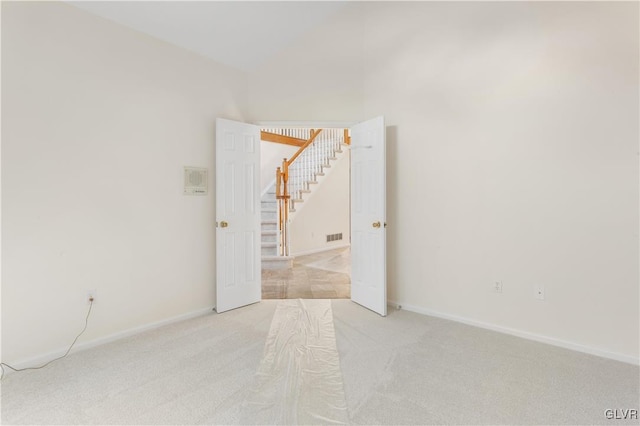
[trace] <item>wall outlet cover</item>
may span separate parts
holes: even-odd
[[[539,300],[545,300],[545,289],[544,285],[536,284],[538,285],[534,285],[534,297]]]

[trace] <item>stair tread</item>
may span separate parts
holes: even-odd
[[[295,259],[295,256],[285,256],[271,255],[267,255],[260,258],[263,260],[291,260]]]

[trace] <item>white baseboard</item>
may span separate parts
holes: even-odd
[[[640,359],[631,356],[603,350],[555,338],[510,328],[497,325],[459,316],[447,314],[416,306],[388,300],[388,304],[393,307],[425,315],[436,317],[453,321],[514,336],[547,344],[610,359],[636,365],[640,365]]]
[[[292,253],[291,256],[301,256],[319,253],[332,250],[349,247],[351,243],[346,243],[329,246],[316,249],[308,250],[300,252]]]
[[[109,335],[101,337],[85,342],[78,342],[73,348],[70,354],[95,347],[164,326],[204,315],[212,312],[214,308],[209,307],[151,323],[125,330]],[[43,364],[61,356],[67,351],[68,347],[19,361],[7,362],[13,367],[19,369],[42,365]],[[5,368],[5,374],[11,373],[11,369]]]

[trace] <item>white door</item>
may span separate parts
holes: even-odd
[[[257,302],[261,300],[260,215],[259,202],[260,160],[260,130],[258,126],[217,118],[216,123],[216,310],[219,313]]]
[[[386,295],[386,195],[385,129],[384,117],[378,117],[351,127],[351,253],[352,259],[351,300],[386,317],[387,302]]]

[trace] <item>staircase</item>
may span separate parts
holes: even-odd
[[[308,147],[297,156],[294,161],[289,167],[288,193],[291,195],[290,211],[295,211],[295,205],[302,202],[312,190],[313,186],[318,183],[318,177],[325,175],[325,170],[331,167],[331,162],[337,159],[337,155],[342,152],[342,144],[344,140],[344,129],[324,129]]]
[[[261,246],[262,268],[271,270],[284,269],[288,269],[293,267],[293,256],[278,256],[278,240],[279,236],[277,228],[278,224],[277,211],[277,202],[275,192],[275,184],[273,184],[261,198]]]
[[[288,214],[296,211],[295,206],[303,202],[311,193],[314,186],[318,184],[318,178],[325,175],[325,170],[331,167],[332,163],[342,151],[342,146],[349,143],[347,131],[343,129],[325,129],[314,131],[305,128],[302,133],[307,135],[308,142],[297,151],[288,162],[286,159],[283,163],[282,171],[278,168],[276,181],[261,198],[262,238],[262,269],[284,269],[291,268],[293,263],[293,257],[282,255],[288,252]],[[285,200],[276,198],[276,192],[290,196]],[[286,206],[287,214],[281,214],[282,206]],[[278,129],[268,129],[270,133],[276,133]],[[277,192],[276,185],[282,185]],[[281,218],[285,218],[280,224]]]

